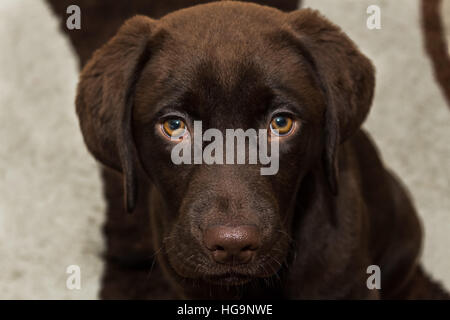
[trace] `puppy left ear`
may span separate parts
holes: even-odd
[[[344,142],[358,130],[368,114],[372,101],[375,84],[374,68],[368,58],[363,55],[345,33],[337,26],[333,24],[316,11],[309,9],[303,9],[287,14],[288,39],[292,40],[301,53],[310,65],[326,98],[325,129],[325,144],[324,157],[326,174],[331,191],[336,195],[338,190],[338,145]]]

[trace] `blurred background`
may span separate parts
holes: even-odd
[[[74,100],[80,60],[67,35],[61,28],[61,20],[45,0],[0,0],[0,271],[0,299],[96,299],[100,290],[103,267],[102,254],[105,247],[101,229],[105,219],[105,203],[103,199],[101,179],[97,164],[87,152],[80,133],[74,107]],[[341,27],[373,62],[377,70],[377,86],[373,107],[364,127],[371,133],[387,166],[395,172],[409,189],[423,223],[425,234],[422,261],[432,276],[450,289],[450,111],[446,104],[444,92],[435,77],[432,63],[424,48],[425,39],[421,27],[421,17],[424,10],[419,0],[303,0],[301,6],[315,8]],[[68,265],[78,265],[81,269],[81,290],[66,289]],[[381,29],[369,30],[366,26],[368,5],[378,5],[381,10]],[[439,9],[448,45],[450,40],[450,0],[443,0]],[[81,8],[81,29],[84,22],[83,18],[89,15],[89,8]],[[439,73],[446,66],[436,63],[435,68]]]

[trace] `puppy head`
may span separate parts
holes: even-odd
[[[144,17],[131,18],[106,45],[96,52],[82,72],[76,103],[82,131],[89,149],[102,163],[123,172],[127,207],[131,211],[136,201],[136,183],[135,166],[140,164],[155,186],[153,215],[158,227],[158,238],[164,249],[163,255],[175,274],[184,278],[203,279],[215,283],[240,284],[254,278],[274,276],[288,257],[292,219],[295,214],[299,188],[305,175],[314,170],[322,170],[332,192],[337,193],[337,147],[358,129],[368,112],[373,94],[374,78],[371,64],[339,29],[314,11],[302,10],[288,14],[266,7],[235,2],[221,2],[180,10],[157,21]],[[225,136],[227,129],[266,129],[269,146],[276,141],[279,146],[279,170],[275,175],[265,176],[260,174],[261,164],[174,164],[170,155],[175,146],[191,140],[196,135],[194,121],[202,121],[202,131],[213,128]],[[170,139],[171,132],[182,129],[179,139]],[[283,126],[281,131],[271,130],[278,125]],[[207,147],[202,141],[201,150]]]

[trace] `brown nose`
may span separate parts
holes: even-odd
[[[212,257],[216,262],[224,264],[244,264],[249,262],[253,257],[256,251],[260,246],[260,239],[258,229],[254,226],[246,225],[232,227],[226,226],[216,226],[206,229],[204,236],[204,244],[212,253]]]

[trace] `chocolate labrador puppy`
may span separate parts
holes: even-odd
[[[384,167],[372,142],[360,128],[370,109],[375,83],[373,65],[341,30],[318,13],[308,9],[285,13],[273,8],[247,3],[222,1],[179,10],[156,20],[143,16],[137,16],[127,21],[110,41],[95,53],[84,68],[80,77],[76,106],[82,132],[88,149],[101,163],[122,173],[125,192],[125,207],[132,212],[137,202],[137,187],[144,181],[150,185],[149,192],[139,195],[148,199],[149,224],[158,265],[169,283],[172,297],[195,298],[266,298],[323,299],[444,298],[447,294],[422,271],[418,260],[422,236],[419,220],[406,191],[395,177]],[[262,164],[209,164],[194,162],[176,163],[173,159],[173,149],[188,144],[183,152],[207,149],[207,138],[195,143],[195,136],[209,128],[224,134],[230,129],[266,130],[268,145],[278,144],[279,168],[275,174],[261,175]],[[381,289],[368,286],[368,268],[371,264],[378,266],[381,274]],[[152,290],[150,275],[147,285]]]

